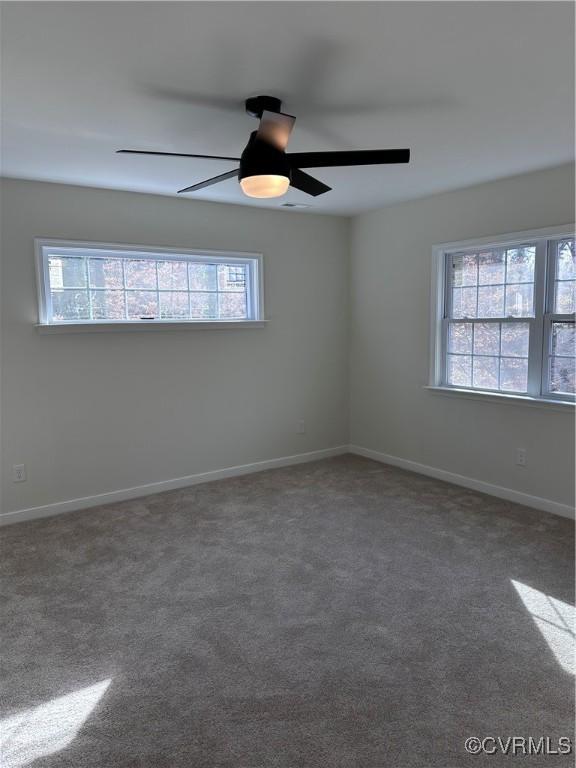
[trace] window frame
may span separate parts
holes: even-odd
[[[576,321],[576,313],[571,314],[554,312],[556,272],[557,249],[554,247],[568,235],[548,238],[548,247],[546,258],[547,281],[545,287],[545,302],[543,328],[542,359],[541,372],[541,388],[542,396],[552,400],[573,402],[575,397],[568,394],[552,392],[549,388],[552,333],[553,323]],[[573,232],[570,237],[574,238]]]
[[[263,257],[261,253],[180,248],[150,245],[34,238],[37,283],[38,315],[37,327],[42,331],[122,330],[194,328],[261,327],[264,323]],[[118,320],[98,319],[63,321],[52,321],[52,309],[49,270],[49,258],[56,250],[65,251],[64,255],[86,257],[92,250],[97,256],[135,260],[185,261],[189,263],[203,263],[245,266],[247,274],[246,288],[247,318],[219,319],[215,318],[197,319],[163,318],[143,319],[139,318]]]
[[[432,277],[430,343],[430,364],[428,388],[461,394],[504,400],[556,403],[560,405],[574,405],[575,395],[551,392],[548,387],[548,380],[552,323],[559,320],[574,320],[575,315],[559,315],[552,313],[555,270],[555,256],[550,245],[565,238],[574,238],[575,224],[559,226],[441,244],[432,247]],[[516,247],[534,243],[536,247],[534,282],[534,317],[461,319],[461,322],[520,322],[530,325],[530,344],[528,356],[528,389],[526,393],[470,387],[458,387],[447,382],[448,336],[450,324],[458,321],[450,318],[451,285],[448,261],[457,253],[473,252],[479,249]]]

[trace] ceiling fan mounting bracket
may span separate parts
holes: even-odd
[[[246,112],[253,117],[259,119],[261,118],[264,111],[280,113],[282,102],[279,98],[263,95],[247,98],[245,104]]]

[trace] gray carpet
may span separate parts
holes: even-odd
[[[2,529],[4,766],[46,768],[437,768],[510,765],[573,765],[572,757],[467,756],[463,743],[468,736],[573,736],[573,682],[555,645],[568,638],[568,604],[573,605],[573,524],[569,521],[357,457],[344,457],[216,482]]]

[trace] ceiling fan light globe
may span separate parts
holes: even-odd
[[[290,183],[290,179],[286,176],[274,174],[264,174],[258,175],[246,176],[240,180],[240,185],[244,194],[250,197],[257,198],[273,198],[283,196],[288,190]]]

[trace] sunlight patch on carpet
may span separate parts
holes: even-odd
[[[529,612],[558,662],[565,671],[573,675],[575,674],[575,649],[576,612],[575,607],[517,581],[511,580],[524,605]]]
[[[106,691],[112,680],[108,679],[55,699],[0,721],[0,752],[3,768],[20,768],[28,765],[37,759],[57,752],[69,746],[76,736],[81,727]]]

